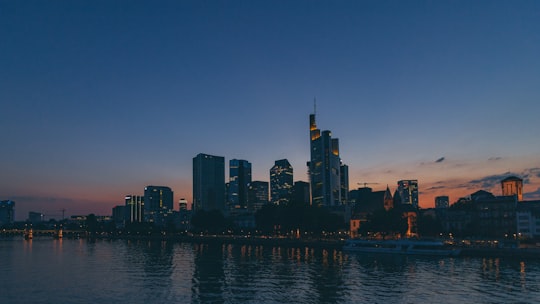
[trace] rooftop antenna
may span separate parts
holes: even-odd
[[[316,115],[316,97],[314,97],[314,115]]]

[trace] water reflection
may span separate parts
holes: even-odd
[[[265,246],[175,243],[157,241],[124,241],[48,240],[35,239],[31,241],[0,241],[0,302],[19,304],[35,302],[50,303],[102,303],[112,302],[137,304],[170,303],[414,303],[426,302],[449,303],[536,303],[540,297],[540,260],[457,258],[437,258],[383,255],[350,254],[337,250],[325,250],[302,247],[293,248]]]

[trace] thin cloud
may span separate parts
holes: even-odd
[[[540,199],[540,188],[537,188],[536,191],[535,191],[524,193],[524,198],[527,200],[536,200]]]
[[[469,181],[469,184],[473,187],[488,189],[490,189],[497,185],[504,179],[509,176],[513,175],[517,175],[519,174],[509,172],[505,172],[507,173],[486,176],[482,178]]]
[[[425,190],[428,190],[426,191],[433,190],[445,189],[448,187],[444,186],[434,186],[432,187],[431,187]]]

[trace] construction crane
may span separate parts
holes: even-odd
[[[363,185],[365,189],[367,186],[368,185],[375,185],[380,183],[374,182],[362,182],[364,183],[359,182],[356,184],[361,185]]]

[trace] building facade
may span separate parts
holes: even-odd
[[[136,223],[144,221],[144,197],[136,195],[125,195],[125,213],[126,211],[125,222],[128,223]]]
[[[174,207],[173,196],[174,196],[173,192],[170,187],[162,186],[146,186],[144,190],[144,217],[146,222],[150,222],[155,224],[158,226],[164,226],[167,221],[167,217],[171,215]]]
[[[447,196],[439,196],[435,197],[435,208],[438,209],[444,209],[449,208],[449,197]]]
[[[249,184],[248,190],[248,210],[255,211],[260,210],[264,205],[268,204],[269,200],[269,183],[262,181],[254,181]]]
[[[516,211],[517,225],[517,232],[520,239],[540,239],[540,201],[527,201],[518,204]]]
[[[225,211],[225,162],[224,157],[210,155],[202,153],[193,158],[193,203],[194,211],[202,210],[209,211],[214,210]]]
[[[15,216],[15,202],[11,200],[2,200],[4,201],[0,201],[0,226],[10,224],[14,222]]]
[[[270,170],[270,201],[274,204],[278,205],[283,204],[289,203],[292,197],[293,179],[293,169],[291,165],[287,159],[275,160],[275,164]]]
[[[418,208],[418,180],[399,180],[398,183],[398,187],[396,191],[398,195],[401,205],[410,205],[414,207],[414,208]]]
[[[252,170],[251,163],[245,160],[233,159],[229,161],[229,185],[227,189],[229,207],[234,208],[247,208],[248,200],[248,187],[252,180]]]
[[[343,202],[341,192],[342,188],[341,179],[342,181],[341,168],[342,167],[339,150],[339,143],[338,139],[332,137],[331,131],[322,131],[316,127],[315,114],[310,114],[310,160],[308,163],[311,192],[311,200],[313,205],[322,206],[340,206]]]

